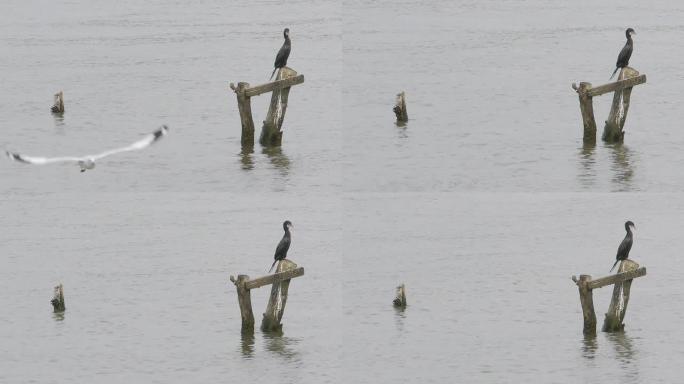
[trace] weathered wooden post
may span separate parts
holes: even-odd
[[[277,89],[273,91],[271,101],[266,119],[264,120],[260,137],[260,144],[267,146],[280,146],[282,142],[282,125],[286,111],[290,88],[289,86],[281,89]],[[298,73],[288,67],[283,67],[277,74],[276,81],[284,80],[296,77]]]
[[[620,74],[617,81],[595,87],[592,87],[591,83],[585,82],[581,82],[579,86],[572,84],[572,88],[578,93],[584,129],[584,136],[583,138],[585,142],[595,142],[596,138],[596,126],[593,109],[593,97],[612,92],[614,92],[614,97],[610,113],[603,132],[602,139],[607,142],[623,142],[624,134],[623,129],[629,105],[632,87],[646,82],[646,75],[639,75],[639,72],[629,67],[621,68]]]
[[[630,279],[623,282],[615,282],[611,301],[607,314],[606,312],[602,331],[607,332],[620,331],[624,329],[623,319],[624,319],[628,303],[632,279]],[[632,272],[639,269],[639,264],[628,259],[622,261],[617,273]]]
[[[272,91],[272,97],[268,113],[263,125],[259,141],[262,145],[269,146],[279,146],[282,142],[282,126],[287,106],[290,87],[304,82],[304,76],[287,67],[284,67],[279,70],[275,81],[251,87],[247,82],[239,82],[237,86],[230,82],[230,88],[236,93],[240,115],[242,127],[241,143],[243,147],[253,147],[254,143],[254,124],[251,109],[251,97]]]
[[[50,301],[53,306],[53,312],[56,313],[65,312],[65,304],[62,284],[60,283],[59,285],[54,287],[53,299]]]
[[[585,82],[581,82],[578,88],[573,85],[578,94],[584,129],[583,140],[586,143],[595,143],[596,139],[596,126],[593,109],[593,101],[592,96],[588,95],[587,91],[592,87],[591,83]]]
[[[63,93],[64,92],[60,91],[54,95],[54,103],[52,107],[51,108],[52,113],[64,113],[64,106]]]
[[[393,306],[403,308],[407,306],[405,291],[405,286],[406,285],[402,284],[401,285],[396,287],[396,296],[394,300],[393,301]]]
[[[632,88],[632,86],[630,86],[614,92],[614,95],[609,116],[604,127],[603,140],[609,142],[622,142],[624,138],[624,133],[623,129],[629,105]],[[618,81],[620,81],[635,78],[639,76],[639,72],[629,67],[625,67],[620,70]]]
[[[250,290],[246,288],[246,284],[249,279],[249,275],[238,275],[237,280],[231,275],[230,280],[235,284],[237,292],[242,321],[242,331],[253,331],[254,323],[254,318],[252,310]]]
[[[267,285],[272,284],[272,289],[269,302],[263,319],[261,328],[265,331],[281,330],[282,326],[281,323],[287,298],[290,279],[302,276],[304,275],[304,267],[299,267],[292,261],[286,259],[280,261],[275,273],[254,279],[250,279],[248,275],[238,275],[237,279],[230,275],[230,280],[235,284],[237,291],[242,320],[242,332],[253,332],[254,320],[251,303],[251,297],[250,290]]]
[[[249,87],[249,83],[243,82],[239,82],[236,88],[231,82],[230,86],[236,94],[241,122],[242,127],[241,140],[242,147],[253,147],[254,143],[254,126],[251,108],[251,99],[246,95],[246,91]]]
[[[581,305],[583,313],[583,331],[584,335],[596,335],[596,324],[597,322],[593,304],[593,294],[592,289],[589,288],[589,283],[591,280],[591,275],[580,275],[579,280],[573,276],[573,280],[577,284],[579,291]]]
[[[641,267],[636,263],[628,259],[622,261],[617,274],[611,275],[597,279],[592,280],[591,275],[580,275],[579,279],[572,275],[572,279],[579,288],[580,298],[583,312],[584,324],[583,331],[585,335],[595,335],[596,331],[596,317],[593,305],[593,301],[592,290],[594,289],[613,284],[615,285],[612,300],[602,328],[603,332],[610,332],[624,329],[623,321],[626,311],[632,279],[646,275],[646,268]]]
[[[403,91],[397,94],[395,105],[393,109],[396,116],[397,122],[402,123],[407,122],[408,118],[406,105],[405,98],[405,92]]]
[[[284,311],[287,299],[290,280],[289,278],[278,283],[273,283],[270,298],[265,312],[263,316],[261,327],[262,331],[277,331],[282,328],[281,321]],[[285,259],[279,261],[276,271],[276,273],[286,272],[296,269],[297,265],[289,260]]]

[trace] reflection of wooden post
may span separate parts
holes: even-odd
[[[54,95],[54,103],[51,109],[52,113],[64,113],[64,106],[63,93],[64,92],[60,91]]]
[[[289,288],[290,278],[282,281],[273,283],[269,302],[263,317],[261,327],[262,331],[276,331],[282,329],[281,321],[283,316]],[[279,262],[276,270],[276,274],[282,272],[293,270],[297,268],[296,264],[290,260],[284,259]]]
[[[238,300],[241,313],[242,323],[242,332],[253,330],[254,322],[254,318],[252,310],[250,290],[246,288],[246,282],[250,280],[248,275],[238,275],[237,280],[231,275],[230,280],[235,284],[238,296]]]
[[[286,111],[290,87],[273,90],[271,101],[266,119],[264,121],[260,137],[260,144],[268,146],[280,146],[282,142],[282,125]],[[285,80],[297,76],[297,72],[287,67],[283,67],[279,71],[275,81]]]
[[[605,332],[620,331],[624,329],[624,325],[622,322],[626,312],[632,280],[630,279],[623,282],[615,282],[611,302],[607,313],[606,313],[602,330]],[[629,272],[635,271],[639,268],[639,264],[628,259],[622,261],[618,270],[618,273]]]
[[[406,299],[405,290],[405,286],[406,285],[402,284],[396,288],[396,296],[394,300],[393,301],[393,305],[396,307],[406,307],[407,304]]]
[[[238,105],[242,128],[241,139],[241,143],[243,147],[253,147],[254,143],[254,126],[251,109],[251,100],[249,96],[247,96],[245,90],[249,87],[249,83],[243,82],[239,82],[236,88],[231,82],[230,86],[236,93]]]
[[[405,92],[403,91],[397,95],[396,102],[393,110],[396,116],[397,122],[407,122],[408,118],[406,105],[405,98]]]
[[[54,287],[54,293],[52,301],[51,299],[51,303],[53,306],[53,310],[55,313],[64,312],[65,310],[65,304],[62,284],[58,284],[60,285]]]

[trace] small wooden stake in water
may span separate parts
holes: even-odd
[[[395,105],[393,109],[396,116],[397,122],[403,123],[408,121],[408,117],[405,98],[405,92],[403,91],[397,95]]]
[[[53,311],[56,313],[64,312],[65,310],[65,304],[64,299],[63,288],[62,284],[58,284],[60,285],[54,287],[54,293],[52,301],[51,299],[51,303],[53,306]]]
[[[63,92],[61,91],[54,95],[54,103],[52,107],[51,106],[51,111],[54,113],[64,113],[64,107]]]
[[[399,307],[403,308],[406,307],[407,303],[406,301],[405,286],[404,284],[399,285],[401,286],[396,287],[396,296],[394,300],[393,299],[393,304],[395,307]]]

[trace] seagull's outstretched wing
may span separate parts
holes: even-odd
[[[6,151],[7,156],[12,160],[29,164],[41,165],[59,162],[76,162],[83,161],[83,158],[73,157],[59,157],[51,158],[37,157],[33,157],[21,155],[17,153]]]
[[[95,160],[117,153],[138,150],[144,149],[154,143],[160,139],[168,133],[168,128],[166,125],[162,125],[161,127],[152,133],[147,135],[143,138],[128,146],[116,149],[106,151],[97,155],[87,156]]]

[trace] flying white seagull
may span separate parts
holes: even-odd
[[[162,125],[159,129],[130,145],[125,147],[110,150],[94,155],[90,155],[79,157],[56,157],[52,158],[38,157],[32,157],[21,155],[17,153],[6,151],[7,156],[12,160],[30,164],[42,165],[47,164],[61,162],[73,162],[79,165],[82,173],[95,167],[95,161],[110,155],[118,153],[144,149],[157,141],[167,134],[169,129],[166,125]]]

